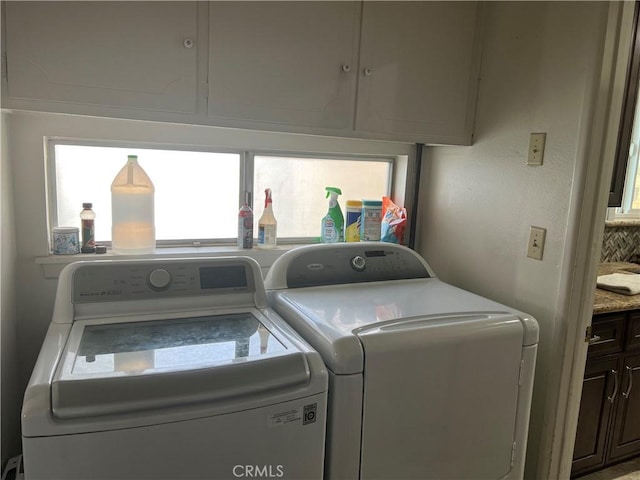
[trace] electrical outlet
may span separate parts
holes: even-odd
[[[545,228],[530,226],[530,232],[527,251],[527,257],[532,258],[538,260],[542,260],[544,248],[546,234],[546,230]]]
[[[546,137],[546,133],[532,133],[530,136],[530,140],[528,156],[527,165],[534,166],[539,166],[543,164],[543,160]]]

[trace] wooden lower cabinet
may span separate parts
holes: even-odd
[[[589,350],[585,371],[572,466],[572,478],[636,456],[640,456],[640,351],[636,337],[639,312],[633,312],[594,316],[592,325],[593,335]]]
[[[614,395],[618,361],[617,357],[591,360],[587,362],[583,386],[573,458],[572,473],[576,473],[604,465],[606,454],[606,442],[612,407],[615,401]]]
[[[634,454],[640,454],[640,354],[625,357],[620,374],[621,380],[619,397],[617,401],[617,411],[614,419],[609,458],[613,460],[630,456]]]

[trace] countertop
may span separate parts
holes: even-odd
[[[608,313],[630,310],[640,309],[640,295],[634,295],[628,296],[597,288],[595,292],[593,314]],[[619,272],[624,272],[626,268],[640,268],[638,264],[623,262],[612,262],[610,263],[601,263],[598,269],[598,275],[604,275]]]

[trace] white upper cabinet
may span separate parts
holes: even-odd
[[[196,112],[196,36],[197,2],[92,2],[25,1],[21,2],[5,2],[8,82],[7,98],[29,99],[80,104],[136,108],[174,112]]]
[[[471,144],[480,57],[479,3],[456,1],[339,1],[214,1],[210,2],[120,1],[9,1],[5,3],[7,69],[3,68],[2,107],[315,134],[441,144]]]
[[[357,74],[359,22],[361,5],[357,2],[339,1],[317,2],[232,2],[209,3],[209,85],[208,114],[214,117],[299,127],[314,127],[352,130]]]
[[[477,2],[433,2],[429,1],[391,2],[365,1],[363,8],[356,130],[363,132],[388,134],[408,139],[433,143],[470,144],[472,131],[478,73],[479,40],[476,34]]]
[[[208,114],[224,120],[245,121],[295,131],[300,127],[317,127],[340,134],[431,143],[470,144],[477,85],[479,42],[477,31],[477,2],[397,1],[399,2],[216,2],[210,3],[209,85]]]

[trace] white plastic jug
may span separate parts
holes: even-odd
[[[138,163],[137,156],[129,154],[127,163],[116,176],[111,185],[112,205],[112,250],[117,253],[126,254],[144,254],[153,252],[155,245],[154,205],[154,186],[146,173]]]

